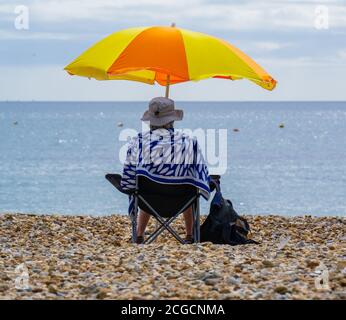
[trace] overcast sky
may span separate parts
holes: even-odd
[[[248,54],[278,81],[278,86],[272,93],[246,80],[232,82],[219,79],[204,80],[197,83],[185,83],[173,86],[170,95],[177,100],[346,100],[346,0],[264,1],[186,0],[23,0],[18,2],[13,0],[0,0],[0,100],[147,100],[151,97],[164,94],[163,87],[123,81],[99,81],[69,76],[62,70],[65,66],[95,42],[117,30],[135,26],[168,25],[174,22],[180,27],[214,35],[225,39]],[[29,30],[18,30],[15,26],[19,4],[27,6],[29,14]],[[328,9],[328,28],[318,29],[320,16],[323,26],[325,9]]]

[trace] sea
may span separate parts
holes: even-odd
[[[190,130],[192,136],[198,132],[202,147],[209,151],[205,156],[211,172],[221,173],[221,189],[224,197],[231,200],[236,211],[241,214],[260,215],[272,214],[290,216],[302,215],[325,216],[346,216],[346,102],[176,102],[176,107],[184,110],[184,120],[175,124],[178,130]],[[122,173],[122,159],[126,151],[126,144],[130,137],[142,129],[141,117],[147,106],[147,102],[33,102],[0,102],[0,212],[73,215],[94,215],[127,214],[128,200],[126,196],[118,192],[104,177],[106,173]],[[210,201],[201,200],[202,214],[208,213]]]

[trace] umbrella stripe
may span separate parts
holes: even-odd
[[[244,75],[250,79],[252,78],[258,80],[264,80],[266,76],[268,76],[264,69],[262,68],[252,59],[239,49],[231,44],[221,39],[217,39],[228,48],[242,61],[242,65],[241,69]]]
[[[188,67],[185,49],[181,33],[178,29],[170,27],[150,27],[137,35],[128,45],[110,67],[108,70],[109,75],[123,74],[130,71],[141,70],[150,70],[155,71],[155,81],[162,85],[166,85],[168,73],[170,76],[170,83],[175,83],[189,80]]]
[[[114,61],[135,37],[148,27],[140,27],[138,28],[132,28],[113,33],[97,43],[86,51],[65,68],[70,74],[94,78],[100,80],[104,80],[108,78],[106,70],[112,65]]]
[[[240,50],[223,40],[204,34],[183,29],[181,29],[185,46],[189,68],[190,78],[192,80],[200,80],[212,77],[230,79],[234,80],[244,78],[244,77],[257,82],[270,81],[271,77],[258,65],[249,57]],[[206,59],[206,57],[212,57],[212,59]]]
[[[225,41],[221,39],[218,40],[224,44],[224,45],[228,47],[243,61],[245,66],[247,66],[251,68],[256,77],[247,76],[248,79],[265,88],[269,90],[273,90],[275,87],[277,82],[259,65],[252,59],[239,49],[236,47]]]

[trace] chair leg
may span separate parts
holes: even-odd
[[[132,215],[132,243],[136,243],[137,241],[137,224],[138,206],[138,198],[139,197],[135,196],[134,207],[134,211]]]
[[[199,198],[197,198],[193,207],[193,215],[194,219],[193,228],[193,233],[194,243],[199,243],[200,241],[200,211],[199,202]]]
[[[196,202],[194,202],[192,206],[192,210],[193,224],[193,240],[195,243],[196,236],[197,238],[196,229]]]
[[[197,211],[196,218],[196,236],[197,234],[195,242],[198,243],[200,242],[200,211],[199,198],[197,198],[196,203],[196,208],[197,206],[196,211]]]

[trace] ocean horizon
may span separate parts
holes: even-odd
[[[220,129],[227,129],[227,169],[221,179],[222,194],[232,201],[236,210],[242,214],[312,215],[319,216],[342,216],[346,214],[346,138],[346,101],[176,101],[176,108],[183,108],[185,116],[182,122],[175,124],[178,129],[214,129],[217,134]],[[92,215],[127,214],[127,197],[119,193],[105,180],[104,175],[111,172],[121,172],[122,166],[119,160],[119,150],[125,146],[125,141],[120,141],[119,136],[129,129],[135,131],[141,129],[140,117],[147,107],[147,101],[64,101],[60,102],[46,101],[9,101],[0,103],[0,212],[12,212],[73,215],[78,214]],[[202,213],[207,215],[209,203],[202,201]]]

